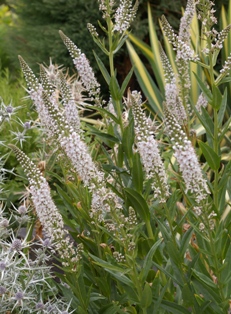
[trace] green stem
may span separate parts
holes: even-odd
[[[217,255],[217,251],[215,246],[214,239],[212,233],[208,225],[208,231],[210,243],[211,251],[212,255],[214,259],[215,271],[216,272],[215,275],[217,279],[217,283],[218,289],[219,290],[222,301],[223,302],[227,301],[225,297],[223,292],[223,288],[221,282],[220,270],[219,263]]]
[[[109,50],[108,48],[109,54],[109,61],[110,73],[111,77],[115,76],[114,63],[114,58],[112,46],[113,44],[113,38],[112,23],[110,17],[109,17],[107,21],[108,33],[108,38]]]
[[[151,225],[150,221],[147,221],[146,224],[146,226],[149,238],[154,239],[154,237]]]
[[[218,114],[216,109],[214,109],[214,138],[213,147],[214,151],[218,156],[219,154],[219,147],[218,130]],[[213,191],[214,204],[218,210],[219,203],[218,192],[218,187],[219,173],[217,168],[214,172],[214,193]]]
[[[111,78],[115,78],[114,59],[114,51],[112,47],[113,47],[113,32],[112,27],[113,25],[111,20],[110,17],[109,17],[107,21],[108,33],[108,40],[109,50],[108,48],[109,54],[108,53],[109,58],[109,62],[110,72]],[[116,109],[118,118],[119,120],[121,131],[122,135],[123,133],[123,124],[122,115],[121,104],[120,100],[115,100]]]
[[[219,155],[219,140],[218,135],[219,131],[218,128],[218,114],[217,109],[214,108],[213,110],[214,126],[214,132],[213,149],[216,154]],[[218,170],[217,168],[214,172],[214,180],[213,185],[214,191],[213,196],[214,200],[214,204],[218,210],[219,201],[218,196],[218,183],[219,175]],[[214,94],[214,89],[215,83],[213,67],[213,62],[212,53],[210,53],[209,58],[210,71],[210,76],[212,93]]]

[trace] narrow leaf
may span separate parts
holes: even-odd
[[[221,157],[216,154],[212,148],[205,143],[201,141],[198,140],[198,143],[206,160],[208,164],[212,170],[218,170],[220,166]]]
[[[218,110],[220,107],[222,103],[222,95],[219,89],[215,84],[213,87],[213,98],[211,104],[211,105],[213,108]]]
[[[151,267],[153,262],[152,260],[156,250],[158,248],[162,241],[162,239],[159,239],[151,248],[148,253],[144,260],[142,274],[141,272],[143,279],[142,277],[142,281],[145,281],[147,277],[149,271]]]
[[[140,85],[144,93],[147,98],[150,105],[153,111],[159,115],[161,117],[163,116],[162,105],[163,98],[158,88],[153,80],[133,47],[129,41],[127,41],[127,46],[132,63],[133,63],[135,72]]]
[[[126,187],[125,192],[127,196],[127,197],[135,211],[137,211],[142,219],[146,222],[149,222],[150,220],[150,215],[149,208],[146,202],[142,196],[139,193],[132,189]]]
[[[204,95],[209,103],[211,103],[213,99],[213,96],[211,92],[207,87],[202,81],[196,73],[194,73],[195,76],[197,80],[198,84],[200,87]]]
[[[133,73],[134,69],[133,66],[131,69],[124,80],[121,87],[121,95],[124,95],[124,93],[129,83]]]
[[[140,193],[142,193],[143,189],[143,179],[144,177],[143,172],[143,168],[140,159],[140,155],[137,153],[136,152],[133,156],[133,160],[132,175],[132,179],[134,188]]]
[[[103,63],[96,53],[93,50],[93,53],[95,57],[97,64],[104,78],[108,85],[110,84],[110,76],[108,72]]]
[[[227,88],[226,88],[222,97],[221,105],[218,113],[218,127],[221,127],[223,120],[226,109],[227,103]]]

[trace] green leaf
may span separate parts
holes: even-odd
[[[143,168],[140,160],[140,156],[139,153],[134,153],[133,156],[133,165],[131,173],[132,173],[132,179],[133,185],[136,191],[140,193],[142,193],[143,189],[143,181],[144,177],[143,172]]]
[[[212,63],[213,67],[215,66],[217,62],[217,58],[220,52],[220,49],[215,49],[214,53],[213,51],[212,59]]]
[[[124,93],[128,85],[128,82],[129,84],[131,78],[134,71],[134,70],[133,66],[125,78],[122,84],[121,89],[121,95],[124,95]]]
[[[206,109],[202,107],[201,109],[202,113],[201,115],[197,109],[196,109],[195,105],[192,104],[193,109],[197,116],[199,120],[205,129],[208,137],[209,134],[210,138],[213,138],[214,128],[213,122]]]
[[[213,96],[211,92],[207,87],[202,81],[199,77],[194,71],[193,73],[195,76],[199,86],[200,86],[201,89],[208,102],[211,104],[213,99]]]
[[[217,289],[217,285],[213,282],[211,278],[210,278],[204,274],[200,272],[195,269],[192,269],[193,274],[194,274],[199,281],[202,282],[208,286],[213,287],[211,288]]]
[[[120,282],[121,282],[131,287],[133,287],[133,282],[127,277],[124,274],[129,272],[130,270],[129,268],[125,269],[121,267],[114,265],[99,258],[89,253],[89,255],[94,261],[94,263],[101,267],[106,271],[108,272],[115,278]]]
[[[182,306],[172,302],[164,300],[162,300],[161,307],[168,311],[169,312],[175,314],[187,314],[191,313]]]
[[[145,286],[142,292],[141,299],[141,300],[140,304],[142,309],[146,309],[151,305],[152,301],[152,290],[149,284],[146,282]]]
[[[180,256],[179,251],[175,244],[170,240],[171,241],[167,241],[166,246],[167,251],[169,256],[173,263],[175,263],[176,266],[180,266],[181,264],[182,263],[183,263],[181,255]]]
[[[90,128],[90,133],[97,136],[98,137],[107,145],[110,147],[113,147],[112,142],[113,143],[118,143],[119,143],[119,142],[118,138],[115,137],[107,133],[100,132],[100,131],[92,126],[88,125],[89,130]],[[111,141],[112,143],[110,143]]]
[[[189,283],[185,283],[182,289],[182,294],[183,302],[184,306],[188,307],[193,305],[193,293],[188,284]]]
[[[149,61],[152,66],[153,72],[158,83],[159,89],[160,87],[161,92],[164,92],[164,84],[165,80],[164,76],[164,72],[161,60],[159,46],[159,42],[154,21],[152,16],[152,12],[150,3],[148,3],[148,18],[149,30],[149,34],[152,50],[152,57]]]
[[[180,252],[181,256],[185,256],[184,255],[189,245],[189,242],[191,238],[193,232],[193,228],[192,227],[188,229],[183,236],[180,244]]]
[[[122,147],[131,165],[131,163],[133,156],[133,152],[134,134],[133,119],[131,119],[131,120],[127,126],[124,130],[123,132],[122,143]]]
[[[227,266],[225,267],[224,267],[221,273],[221,282],[227,285],[228,283],[230,287],[231,281],[230,283],[231,279],[231,246],[229,246],[229,248],[226,253],[224,264]]]
[[[144,93],[148,100],[148,102],[153,112],[158,114],[160,117],[164,117],[163,116],[162,104],[163,98],[157,86],[151,77],[146,68],[140,59],[138,55],[133,47],[129,41],[127,41],[127,46],[129,53],[131,59],[134,66],[135,73],[137,77],[139,83]]]
[[[113,51],[114,49],[113,54],[117,54],[115,53],[119,51],[119,50],[123,45],[127,39],[127,36],[123,36],[122,38],[123,39],[119,41],[116,45],[116,47],[113,47],[112,45],[112,49]]]
[[[177,278],[169,272],[164,268],[158,264],[154,262],[153,263],[154,267],[155,266],[169,278],[171,278],[173,281],[174,282],[180,286],[181,287],[183,286],[182,282],[178,280],[180,278]]]
[[[201,109],[202,113],[202,117],[204,124],[203,124],[206,130],[206,132],[207,132],[213,136],[214,132],[214,125],[213,121],[210,116],[207,110],[203,107]]]
[[[231,81],[231,77],[226,77],[224,78],[220,81],[218,85],[220,85],[224,83],[229,83]],[[218,76],[217,80],[219,78]]]
[[[120,306],[119,306],[115,304],[111,304],[107,305],[100,309],[100,310],[99,314],[115,314],[122,313],[121,309],[120,311]]]
[[[153,256],[156,250],[162,242],[162,239],[159,239],[151,248],[148,253],[144,260],[143,267],[143,268],[140,275],[142,276],[142,281],[145,281],[147,277],[151,267],[153,263],[152,258],[153,260]]]
[[[221,160],[220,156],[217,155],[212,148],[205,143],[201,141],[198,140],[198,143],[206,160],[208,164],[212,170],[218,170],[220,166],[220,162]]]
[[[221,142],[227,131],[230,126],[231,122],[231,117],[229,117],[228,122],[227,120],[223,127],[222,131],[219,137],[219,141]]]
[[[226,188],[227,181],[228,179],[231,175],[231,159],[225,166],[224,173],[223,171],[222,176],[218,185],[218,189],[220,190],[221,189],[225,186]]]
[[[222,95],[219,89],[216,85],[213,85],[213,98],[211,103],[210,103],[213,108],[217,110],[219,109],[222,103]]]
[[[76,207],[74,205],[72,200],[71,199],[63,189],[64,188],[62,188],[57,184],[55,184],[55,186],[57,190],[58,194],[62,200],[66,208],[66,211],[65,212],[67,216],[67,211],[68,209],[70,213],[71,213],[74,218],[76,217]]]
[[[121,97],[121,94],[119,85],[117,80],[116,77],[112,76],[110,80],[109,87],[111,95],[114,101],[115,100],[120,101]]]
[[[135,190],[128,188],[126,188],[124,189],[128,199],[130,202],[135,211],[137,211],[142,219],[144,220],[142,221],[149,222],[150,220],[150,215],[149,208],[146,202],[142,196],[137,192]]]
[[[205,300],[209,300],[211,301],[210,306],[214,311],[214,313],[219,314],[223,314],[224,312],[219,305],[221,302],[221,300],[219,296],[220,294],[217,289],[211,287],[207,285],[202,281],[200,281],[199,277],[197,280],[193,278],[192,283],[197,293],[198,294],[202,294]]]
[[[104,78],[108,85],[110,84],[110,75],[104,65],[102,61],[101,60],[93,50],[93,53],[94,55],[99,68]]]
[[[227,88],[226,88],[222,97],[221,105],[219,109],[218,116],[218,127],[221,127],[223,120],[226,109],[227,103]]]
[[[105,115],[109,117],[117,124],[119,124],[119,122],[118,118],[108,111],[106,109],[98,107],[99,106],[95,106],[89,105],[90,106],[85,105],[85,107],[89,108],[91,110],[95,110],[99,112],[102,116],[106,116]]]

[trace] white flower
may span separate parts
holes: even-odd
[[[166,129],[169,136],[173,144],[174,155],[179,165],[179,168],[186,186],[186,193],[189,191],[194,195],[195,199],[198,204],[204,199],[206,198],[209,191],[206,181],[203,177],[203,175],[198,161],[197,156],[191,143],[184,132],[174,116],[168,109],[165,105],[165,117]]]
[[[183,125],[187,119],[187,117],[185,109],[182,103],[180,98],[179,98],[177,86],[174,78],[171,83],[167,83],[165,87],[165,91],[166,105],[171,112],[172,112],[179,123],[181,125]]]
[[[189,31],[190,29],[190,25],[192,21],[193,17],[195,13],[195,7],[194,0],[188,0],[186,8],[183,16],[181,19],[179,31],[179,39],[183,41],[184,42],[189,42],[190,35]]]
[[[73,62],[75,65],[79,75],[80,76],[84,86],[88,92],[90,97],[99,97],[100,91],[100,85],[97,81],[94,73],[92,68],[91,67],[89,62],[84,53],[80,53],[80,55],[78,57],[73,59]]]
[[[201,110],[202,106],[204,108],[206,108],[208,104],[208,102],[206,98],[203,93],[201,93],[198,98],[196,106],[196,108],[200,113],[202,112]]]
[[[121,33],[125,32],[130,26],[136,15],[136,14],[138,7],[138,1],[135,2],[134,7],[132,4],[133,1],[131,0],[121,0],[119,6],[116,11],[115,16],[115,22],[114,31],[117,31]]]
[[[33,203],[35,207],[38,217],[43,227],[44,232],[46,236],[51,239],[51,241],[54,245],[55,250],[58,252],[61,258],[71,262],[71,258],[76,255],[75,249],[73,248],[73,244],[67,236],[67,232],[64,228],[64,223],[62,217],[52,199],[50,194],[50,190],[48,184],[45,179],[42,175],[39,170],[29,158],[20,150],[12,145],[10,146],[15,153],[17,158],[21,164],[28,178],[30,185],[30,190],[32,197]]]
[[[79,131],[80,127],[80,120],[79,116],[78,111],[74,97],[72,96],[72,92],[71,88],[67,83],[62,72],[59,73],[60,85],[60,90],[64,107],[64,112],[67,123],[69,125],[76,131]]]
[[[169,196],[168,186],[167,182],[167,178],[162,160],[159,151],[157,142],[154,137],[152,133],[151,126],[149,122],[141,108],[141,95],[135,91],[129,95],[128,105],[131,107],[134,119],[134,129],[136,138],[136,142],[137,148],[139,152],[143,166],[148,179],[153,179],[153,183],[152,186],[154,190],[154,197],[158,199],[161,202],[165,202],[167,197]]]
[[[85,186],[88,186],[91,181],[95,178],[98,182],[102,182],[103,173],[99,172],[88,151],[87,145],[82,141],[79,134],[75,132],[71,132],[69,136],[60,136],[60,142],[61,146],[70,160],[74,168],[77,172],[83,182]]]
[[[81,50],[61,31],[59,31],[61,37],[69,52],[70,53],[76,68],[83,84],[83,85],[89,94],[93,101],[93,98],[99,105],[100,101],[99,99],[100,91],[100,85],[97,81],[93,71],[85,54],[81,52]]]

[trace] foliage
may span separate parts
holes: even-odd
[[[29,181],[29,191],[24,201],[32,205],[42,226],[38,236],[50,241],[62,272],[57,274],[61,281],[58,287],[73,313],[199,313],[212,314],[227,313],[230,309],[231,264],[230,259],[230,162],[225,160],[222,149],[224,140],[229,131],[231,119],[225,117],[227,103],[227,91],[224,87],[229,80],[231,64],[229,58],[220,70],[216,68],[217,58],[231,27],[218,32],[213,27],[216,22],[212,1],[198,0],[196,7],[193,0],[188,1],[177,35],[164,16],[161,20],[161,26],[165,35],[165,50],[155,45],[156,39],[149,9],[149,18],[152,49],[138,42],[140,48],[147,53],[156,74],[156,83],[152,80],[129,41],[127,43],[136,74],[147,97],[147,101],[143,103],[141,93],[128,88],[133,69],[128,74],[123,83],[119,84],[114,63],[116,54],[128,38],[138,41],[127,32],[136,15],[138,2],[122,0],[115,4],[111,1],[99,1],[99,10],[103,17],[103,24],[96,25],[88,24],[88,28],[96,44],[108,58],[108,69],[99,55],[94,53],[95,59],[111,95],[108,102],[101,98],[101,87],[85,55],[63,31],[58,32],[71,56],[78,73],[78,77],[69,77],[65,69],[51,64],[47,67],[41,65],[38,79],[22,56],[18,57],[26,80],[28,93],[38,113],[39,126],[46,142],[43,153],[48,159],[48,164],[53,161],[52,166],[36,168],[36,158],[31,154],[30,158],[18,147],[12,144],[8,146],[14,153]],[[27,313],[28,309],[20,303],[19,311]],[[197,31],[198,36],[189,31],[192,24]],[[84,111],[90,112],[90,116],[81,116]],[[97,114],[98,120],[90,119]]]
[[[25,55],[31,63],[39,62],[40,63],[45,62],[49,65],[49,56],[55,63],[64,64],[69,67],[71,64],[67,58],[67,54],[59,39],[57,31],[61,28],[67,33],[71,33],[74,28],[75,30],[75,41],[82,45],[83,49],[91,56],[89,42],[91,39],[89,33],[87,31],[80,31],[86,28],[86,22],[94,17],[98,19],[100,18],[95,1],[88,0],[72,1],[74,0],[62,1],[54,0],[48,1],[34,1],[23,0],[17,1],[9,0],[9,4],[18,17],[17,24],[10,28],[8,34],[8,53],[18,68],[17,55],[20,54]]]
[[[32,69],[36,70],[34,64],[44,62],[49,63],[49,57],[51,57],[54,63],[62,64],[69,68],[72,65],[65,50],[59,40],[57,31],[61,29],[67,34],[73,34],[72,38],[81,48],[93,65],[94,70],[98,70],[94,65],[94,59],[92,53],[91,38],[89,33],[86,28],[87,21],[94,20],[98,20],[103,21],[98,11],[97,1],[89,0],[73,1],[75,0],[61,1],[48,0],[39,2],[35,0],[31,1],[27,0],[8,0],[7,2],[13,12],[17,14],[17,23],[8,29],[7,38],[5,37],[8,56],[16,68],[18,67],[17,56],[19,54],[24,56],[32,65]],[[187,0],[178,0],[173,2],[153,0],[150,3],[155,13],[156,21],[164,12],[169,18],[174,28],[178,29],[181,6],[185,6]],[[147,0],[141,0],[138,14],[136,22],[133,26],[133,33],[142,39],[147,36],[147,19],[146,14]],[[123,66],[124,62],[129,62],[126,58],[126,50],[122,49],[123,53],[116,59],[122,76],[124,70]],[[94,48],[106,65],[107,60],[98,48]]]
[[[8,28],[12,25],[15,17],[13,13],[12,13],[7,5],[3,4],[1,4],[0,7],[0,35],[1,39],[0,48],[0,69],[3,69],[9,66],[10,63],[8,54],[7,53],[6,45],[6,41],[5,41]]]

